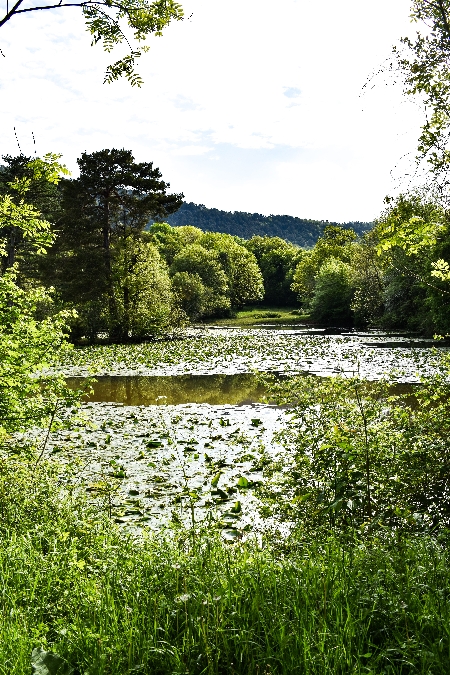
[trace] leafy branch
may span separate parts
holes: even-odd
[[[0,28],[17,15],[30,12],[64,8],[69,7],[76,7],[82,10],[85,20],[87,29],[92,36],[91,46],[101,42],[104,50],[109,53],[117,46],[126,43],[129,52],[109,66],[106,71],[104,82],[110,83],[117,80],[123,76],[134,86],[140,87],[143,81],[135,69],[136,60],[145,52],[149,50],[149,45],[139,44],[133,47],[122,27],[124,23],[133,33],[133,39],[138,43],[143,43],[150,35],[161,36],[164,28],[172,21],[179,21],[183,19],[183,10],[180,4],[173,0],[156,0],[152,3],[145,0],[124,0],[118,3],[111,0],[85,0],[81,2],[60,2],[47,5],[38,5],[30,7],[23,7],[24,0],[18,0],[0,21]]]

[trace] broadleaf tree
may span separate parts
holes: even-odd
[[[25,428],[31,424],[41,424],[49,415],[53,419],[57,413],[58,406],[72,398],[64,384],[63,377],[42,374],[47,364],[71,346],[66,342],[66,330],[71,311],[50,312],[43,318],[39,316],[39,310],[44,304],[48,308],[52,303],[52,292],[34,284],[23,290],[18,284],[18,262],[11,259],[11,232],[25,236],[31,247],[36,248],[43,257],[47,243],[52,241],[51,224],[45,220],[37,207],[25,201],[33,178],[23,178],[19,180],[20,194],[0,194],[0,258],[10,264],[3,264],[0,270],[0,440],[4,440],[6,434]],[[64,167],[59,166],[57,156],[50,155],[42,160],[38,159],[28,164],[35,179],[46,180],[52,184],[56,183]],[[11,181],[11,189],[16,184]]]
[[[21,267],[26,257],[29,266],[32,251],[39,253],[45,250],[54,242],[54,233],[50,224],[60,215],[60,199],[58,184],[61,177],[69,173],[66,167],[60,163],[60,155],[49,154],[42,158],[31,158],[21,154],[15,157],[8,155],[1,157],[4,163],[0,168],[0,238],[4,243],[5,253],[0,256],[3,273],[20,259]]]
[[[405,94],[420,97],[425,105],[426,118],[421,130],[418,145],[419,159],[426,159],[433,174],[435,184],[438,177],[441,184],[448,185],[448,170],[450,163],[450,150],[449,146],[450,134],[450,0],[413,0],[411,7],[411,18],[419,28],[414,39],[406,37],[401,40],[401,47],[394,47],[395,59],[393,65],[404,76]]]

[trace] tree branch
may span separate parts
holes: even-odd
[[[450,27],[446,11],[443,4],[443,0],[437,0],[438,2],[438,6],[442,21],[444,25],[446,34],[447,34],[447,38],[450,39]]]
[[[6,23],[16,12],[18,7],[22,4],[23,0],[18,0],[11,10],[10,10],[0,22],[0,27]]]
[[[130,11],[121,4],[88,0],[77,3],[63,3],[62,0],[56,4],[44,6],[39,6],[23,9],[16,9],[22,4],[23,0],[19,0],[16,4],[0,22],[0,27],[1,27],[16,14],[44,10],[68,7],[75,7],[82,8],[90,5],[94,5],[98,6],[102,5],[111,8],[115,8],[130,14]]]

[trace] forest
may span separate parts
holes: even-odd
[[[173,226],[193,225],[204,231],[227,233],[245,239],[250,239],[253,235],[278,237],[298,246],[306,248],[313,246],[327,225],[340,225],[337,222],[333,222],[305,219],[284,215],[276,215],[264,216],[260,214],[235,211],[230,212],[195,204],[191,202],[183,202],[177,211],[166,218],[166,222]],[[355,222],[341,224],[345,228],[351,228],[360,235],[372,227],[372,223]]]

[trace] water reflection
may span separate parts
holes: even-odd
[[[248,405],[262,402],[267,392],[267,387],[261,377],[256,374],[206,375],[187,375],[177,376],[99,376],[93,386],[93,394],[83,397],[86,402],[118,403],[128,406],[145,405],[181,405],[193,403],[216,405]],[[414,407],[415,395],[418,385],[397,382],[389,387],[389,395],[410,395],[410,404]],[[82,386],[83,378],[73,377],[65,380],[70,388],[77,389]],[[283,374],[271,373],[278,380],[290,380]],[[371,382],[366,382],[367,392],[371,389]]]
[[[176,405],[190,403],[206,403],[214,405],[243,405],[261,402],[265,393],[265,387],[256,374],[234,374],[232,375],[192,375],[170,376],[108,376],[98,377],[93,386],[93,393],[84,399],[93,402],[107,402],[122,403],[126,405],[146,405],[165,404]],[[74,389],[81,387],[82,378],[73,377],[67,379],[68,386]]]

